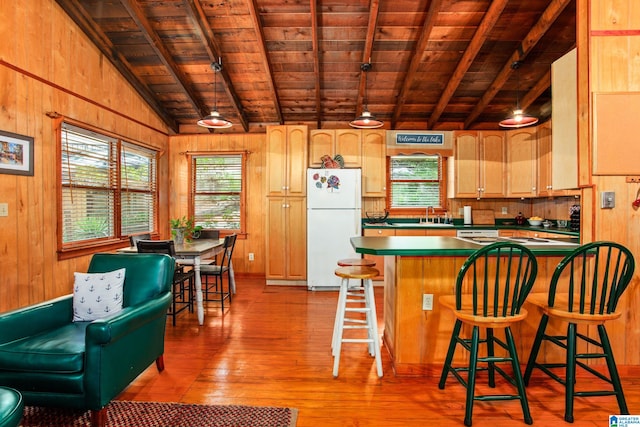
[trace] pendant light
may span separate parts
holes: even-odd
[[[223,129],[232,127],[232,122],[228,120],[217,111],[217,73],[221,71],[222,69],[221,59],[219,58],[218,62],[211,63],[211,67],[214,72],[214,108],[209,115],[199,120],[197,123],[200,126],[213,129]]]
[[[372,129],[379,128],[383,126],[383,122],[379,120],[373,115],[368,111],[367,102],[367,72],[371,70],[372,66],[371,63],[362,63],[360,69],[364,73],[365,81],[364,97],[363,104],[364,106],[362,115],[356,118],[349,123],[351,127],[363,129]]]
[[[538,123],[538,118],[532,116],[526,115],[520,107],[519,102],[519,68],[521,64],[519,61],[515,61],[511,64],[511,68],[516,71],[517,84],[516,97],[516,107],[513,112],[511,116],[499,122],[499,127],[510,128],[519,128],[529,126]]]

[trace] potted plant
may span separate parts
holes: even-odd
[[[201,229],[201,226],[194,226],[194,222],[193,218],[188,218],[184,216],[180,218],[170,219],[170,223],[172,236],[173,239],[176,244],[183,244],[185,240],[190,241],[197,229]]]

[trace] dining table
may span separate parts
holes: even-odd
[[[191,265],[195,274],[195,288],[196,308],[199,325],[204,325],[204,311],[202,285],[200,273],[200,266],[203,259],[213,258],[224,249],[224,238],[219,239],[195,239],[189,242],[179,243],[174,243],[176,256],[175,257],[177,262],[182,265]],[[124,253],[137,253],[137,247],[126,247],[117,250],[117,252]],[[235,285],[232,273],[229,285],[231,290],[235,290]]]

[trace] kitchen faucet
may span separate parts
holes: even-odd
[[[429,220],[429,209],[432,209],[432,213],[436,214],[435,213],[435,208],[432,206],[427,206],[426,211],[426,217],[425,222],[427,223],[431,222]]]

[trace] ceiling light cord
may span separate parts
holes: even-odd
[[[222,63],[221,58],[218,58],[218,61],[210,64],[211,68],[214,72],[214,108],[209,115],[198,121],[197,124],[200,126],[212,129],[223,129],[232,127],[232,121],[228,120],[218,112],[217,107],[217,73],[222,72]]]
[[[499,126],[505,128],[519,128],[533,125],[538,122],[538,118],[536,117],[526,115],[520,107],[519,98],[519,87],[520,85],[519,70],[521,63],[520,61],[514,61],[511,65],[512,70],[515,70],[516,74],[516,107],[511,116],[499,122]]]
[[[352,127],[363,129],[373,129],[382,127],[384,123],[369,112],[368,107],[368,96],[367,98],[368,85],[367,72],[371,70],[372,66],[370,62],[366,63],[362,63],[360,68],[364,75],[364,80],[365,86],[363,100],[363,113],[348,124]]]

